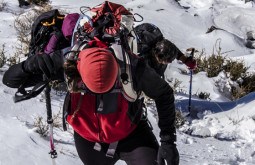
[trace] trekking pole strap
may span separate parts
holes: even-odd
[[[25,86],[21,86],[15,94],[14,98],[13,99],[15,103],[26,100],[33,98],[40,94],[47,85],[50,82],[49,81],[45,82],[39,83],[34,86],[32,90],[30,90],[26,91],[24,87]]]

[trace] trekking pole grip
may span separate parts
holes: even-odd
[[[49,124],[53,123],[52,115],[51,102],[50,96],[51,86],[50,88],[49,84],[47,84],[45,91],[46,104],[47,114],[47,123]]]

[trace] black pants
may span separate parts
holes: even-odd
[[[114,158],[107,157],[106,154],[109,144],[101,143],[102,150],[100,151],[95,150],[94,147],[95,143],[89,141],[85,139],[75,132],[74,135],[75,143],[78,154],[84,165],[114,165],[119,159],[125,161],[129,165],[157,165],[157,153],[159,145],[149,125],[146,121],[141,121],[135,130],[126,138],[119,141]]]

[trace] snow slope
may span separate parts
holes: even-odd
[[[197,92],[209,92],[211,100],[207,101],[192,97],[192,115],[198,118],[187,118],[184,126],[177,131],[177,146],[180,153],[180,165],[223,165],[255,165],[255,114],[254,110],[255,102],[255,93],[252,93],[236,101],[230,101],[219,91],[215,85],[215,81],[221,77],[209,78],[202,72],[193,76],[193,94]],[[243,59],[247,65],[251,67],[249,71],[254,73],[255,65],[255,50],[244,47],[246,40],[248,31],[255,31],[254,14],[254,2],[245,3],[241,0],[180,0],[180,5],[174,1],[170,0],[124,0],[122,1],[112,0],[112,2],[120,3],[145,17],[143,22],[150,22],[158,26],[167,38],[172,41],[184,52],[187,48],[194,47],[200,51],[205,48],[206,55],[210,55],[214,49],[215,41],[220,38],[223,52],[233,50],[227,54],[229,58],[238,59]],[[33,124],[38,117],[46,118],[45,101],[44,96],[42,93],[36,98],[16,104],[11,100],[16,90],[8,88],[0,82],[0,103],[1,107],[0,122],[1,127],[0,132],[0,165],[6,165],[27,164],[40,165],[51,164],[49,152],[50,148],[48,136],[44,137],[38,134],[33,126]],[[19,9],[17,0],[7,1],[7,6],[4,11],[0,12],[0,19],[2,23],[0,25],[0,46],[5,43],[7,56],[12,56],[15,51],[13,47],[17,43],[16,33],[13,23],[15,17],[15,13],[21,13],[31,9],[25,8]],[[82,164],[75,150],[72,134],[69,132],[64,132],[61,127],[54,129],[54,137],[58,157],[55,164],[67,165],[74,164]],[[187,114],[189,83],[189,74],[182,74],[183,70],[188,71],[186,66],[175,61],[167,67],[166,79],[173,80],[176,78],[182,82],[179,89],[187,94],[176,93],[176,109]],[[71,12],[79,12],[79,7],[83,5],[92,7],[104,1],[101,0],[88,1],[80,0],[70,1],[66,0],[53,0],[52,5],[57,8],[62,8]],[[64,96],[58,96],[52,90],[52,108],[55,115],[61,111]],[[159,130],[157,124],[156,110],[154,105],[150,105],[148,116],[154,128],[154,132],[158,139]],[[214,25],[225,30],[216,30],[210,33],[206,34],[207,29]],[[3,72],[8,67],[0,68],[0,80],[2,80]],[[126,164],[119,160],[118,165]]]

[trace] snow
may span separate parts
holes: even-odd
[[[255,164],[255,114],[254,110],[255,102],[255,93],[251,93],[240,99],[235,101],[230,101],[223,91],[228,90],[227,86],[230,82],[225,74],[221,73],[218,77],[208,78],[205,72],[201,72],[193,76],[192,94],[203,92],[210,93],[210,100],[202,100],[192,95],[191,117],[187,117],[184,126],[177,130],[177,145],[180,155],[180,165],[251,165]],[[244,0],[179,0],[180,5],[172,0],[125,0],[121,1],[115,0],[111,2],[121,3],[127,8],[133,9],[132,13],[138,13],[144,17],[144,22],[150,22],[158,26],[161,30],[166,38],[172,41],[184,52],[187,48],[194,47],[199,51],[205,50],[205,55],[208,56],[215,50],[215,43],[219,38],[221,41],[222,52],[227,52],[228,58],[243,60],[246,65],[250,66],[249,72],[254,73],[255,67],[255,49],[250,49],[245,46],[248,38],[247,33],[255,34],[254,7],[255,3],[251,2],[245,3]],[[0,83],[0,103],[1,107],[0,122],[1,127],[0,132],[0,165],[6,165],[27,164],[40,165],[51,164],[49,139],[48,135],[44,137],[38,134],[36,129],[33,125],[38,117],[43,117],[45,122],[46,116],[45,99],[43,93],[37,97],[20,103],[14,103],[12,98],[17,89],[11,89]],[[17,0],[7,1],[7,6],[4,10],[0,12],[0,19],[2,23],[0,25],[0,45],[5,44],[6,56],[12,56],[15,51],[14,47],[17,43],[16,32],[14,28],[15,13],[22,13],[31,9],[29,8],[19,8]],[[179,91],[176,95],[176,109],[185,114],[187,113],[190,74],[186,66],[176,61],[175,61],[169,65],[165,74],[166,79],[173,82],[177,79],[182,82],[177,90]],[[54,129],[54,135],[55,147],[58,153],[56,164],[67,165],[73,164],[74,165],[82,164],[75,149],[72,131],[64,132],[61,126]],[[72,12],[79,12],[79,6],[88,6],[92,7],[101,3],[103,0],[86,1],[80,0],[71,1],[65,0],[53,0],[52,5],[56,8],[60,8]],[[59,96],[52,90],[52,108],[55,115],[60,112],[63,104],[64,96]],[[155,105],[152,104],[148,109],[148,116],[154,128],[154,132],[158,139],[159,130],[157,126],[157,118]],[[206,34],[206,31],[212,26],[225,30],[216,30]],[[0,71],[0,79],[1,79],[8,66],[4,66]],[[119,161],[116,165],[124,165],[124,161]]]

